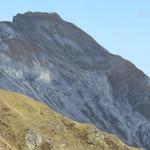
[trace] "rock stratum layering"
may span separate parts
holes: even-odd
[[[70,120],[55,112],[45,105],[35,101],[23,95],[4,91],[0,90],[0,150],[137,150],[139,149],[129,147],[121,142],[117,137],[100,131],[93,126],[77,123]]]
[[[13,18],[13,22],[0,22],[0,88],[3,89],[18,92],[43,102],[58,112],[70,118],[80,122],[93,124],[100,129],[115,134],[125,142],[130,145],[147,148],[150,149],[150,113],[149,109],[150,105],[150,78],[137,68],[130,62],[116,55],[111,54],[86,33],[81,30],[76,26],[61,19],[59,15],[55,13],[35,13],[29,12],[24,14],[19,14]]]

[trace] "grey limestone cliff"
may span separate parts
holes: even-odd
[[[12,22],[0,22],[0,88],[22,93],[45,103],[57,111],[75,120],[93,124],[99,128],[117,135],[124,141],[130,145],[142,147],[150,150],[150,78],[138,69],[130,62],[118,56],[111,54],[104,48],[97,43],[94,39],[74,25],[65,21],[56,13],[35,13],[29,12],[24,14],[19,14],[15,16]]]

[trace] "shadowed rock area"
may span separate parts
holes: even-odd
[[[125,142],[131,145],[150,149],[150,113],[149,109],[150,103],[150,79],[143,72],[138,69],[130,62],[118,56],[111,54],[87,34],[74,25],[65,21],[56,13],[35,13],[30,12],[23,14],[19,14],[15,16],[12,22],[0,22],[0,88],[17,92],[22,93],[28,96],[43,102],[60,113],[74,120],[95,125],[100,129],[115,134]]]
[[[100,131],[93,126],[78,123],[70,120],[55,112],[43,104],[41,104],[27,97],[20,94],[13,93],[0,90],[0,149],[3,150],[137,150],[139,149],[129,147],[120,141],[117,137]]]

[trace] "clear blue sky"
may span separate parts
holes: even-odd
[[[94,37],[98,42],[111,52],[122,56],[128,59],[134,63],[138,67],[143,70],[146,74],[150,76],[150,0],[1,0],[0,9],[0,20],[4,21],[5,20],[11,20],[14,15],[18,13],[22,13],[28,11],[56,12],[58,13],[66,20],[74,23]]]

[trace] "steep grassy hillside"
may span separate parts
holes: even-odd
[[[77,123],[70,120],[55,112],[43,104],[41,104],[27,97],[20,94],[13,93],[0,90],[0,150],[136,150],[136,148],[132,148],[127,146],[120,141],[117,137],[100,131],[94,127],[89,125]]]

